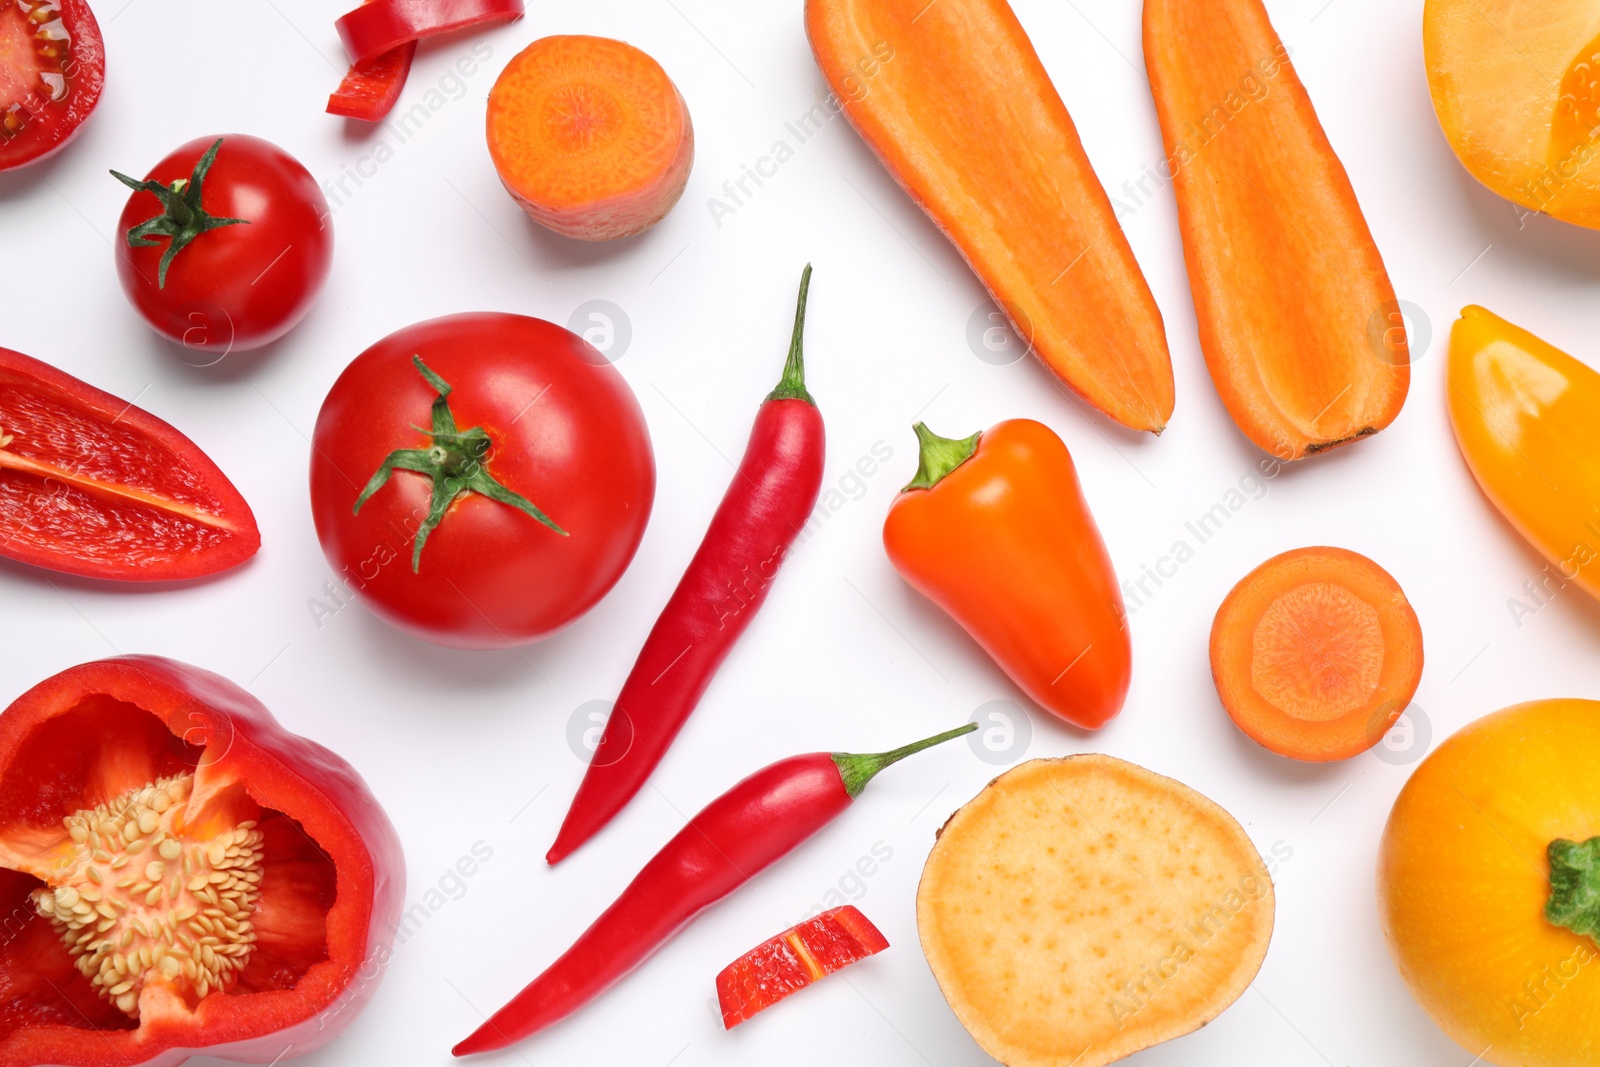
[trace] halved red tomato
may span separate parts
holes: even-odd
[[[0,171],[44,159],[70,141],[99,101],[105,74],[103,42],[97,22],[85,0],[0,0]]]
[[[162,420],[36,359],[0,347],[0,556],[75,575],[130,581],[180,580],[203,576],[237,565],[257,552],[261,539],[252,511],[230,481],[194,443]]]

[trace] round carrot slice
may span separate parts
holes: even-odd
[[[682,195],[693,161],[693,130],[685,102],[668,75],[653,58],[629,44],[605,38],[573,35],[539,39],[512,59],[497,80],[488,98],[487,137],[491,157],[505,187],[533,219],[558,233],[585,240],[605,240],[637,234],[658,222]]]
[[[1357,553],[1333,547],[1309,547],[1283,553],[1261,564],[1234,587],[1218,610],[1210,636],[1210,660],[1219,697],[1234,723],[1257,743],[1283,756],[1317,762],[1349,758],[1375,745],[1408,705],[1419,683],[1424,658],[1419,620],[1396,581],[1375,562]]]

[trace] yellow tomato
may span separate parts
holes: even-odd
[[[1575,581],[1593,596],[1600,592],[1600,486],[1600,373],[1524,330],[1477,306],[1468,306],[1452,329],[1447,373],[1449,414],[1460,450],[1484,493],[1513,526],[1549,560],[1554,571],[1544,583]]]
[[[1378,877],[1380,918],[1389,947],[1411,992],[1442,1029],[1472,1055],[1502,1067],[1591,1067],[1600,1062],[1600,949],[1591,938],[1600,915],[1600,839],[1600,761],[1600,702],[1570,699],[1519,704],[1480,719],[1450,737],[1420,765],[1395,802],[1380,847]]]

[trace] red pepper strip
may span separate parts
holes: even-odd
[[[336,27],[350,57],[356,64],[424,38],[469,28],[485,23],[514,20],[523,16],[523,0],[372,0],[337,20]]]
[[[81,664],[33,686],[0,714],[0,965],[0,1067],[52,1064],[76,1067],[175,1067],[196,1055],[262,1065],[315,1049],[343,1030],[377,989],[404,899],[405,866],[397,834],[357,772],[332,752],[284,729],[258,701],[218,675],[166,659],[138,656]]]
[[[730,1029],[766,1008],[838,970],[890,947],[882,933],[851,904],[819,914],[752,949],[718,974],[716,984],[725,1029]]]
[[[824,464],[824,424],[813,399],[805,389],[802,338],[811,266],[802,275],[790,349],[781,381],[759,409],[742,462],[690,564],[647,639],[621,691],[577,793],[546,860],[558,863],[602,828],[638,793],[707,689],[715,673],[764,602],[784,558],[808,520],[820,493]]]
[[[416,48],[414,41],[355,64],[350,68],[335,93],[330,96],[326,109],[328,113],[370,122],[381,121],[397,102],[409,73]]]
[[[635,968],[699,914],[794,849],[839,815],[878,772],[904,757],[976,729],[973,722],[890,752],[866,755],[815,753],[782,760],[750,775],[707,806],[656,854],[616,900],[558,960],[452,1051],[460,1057],[506,1047],[575,1012]]]
[[[261,540],[253,514],[239,492],[199,447],[161,419],[38,360],[0,347],[0,556],[80,576],[128,581],[183,580],[212,574],[238,565],[256,553]]]

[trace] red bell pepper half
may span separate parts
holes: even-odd
[[[375,990],[400,910],[405,869],[396,832],[357,773],[333,752],[283,729],[260,703],[220,676],[154,656],[84,663],[38,684],[0,716],[0,1066],[175,1067],[197,1054],[259,1064],[310,1051],[340,1032]]]
[[[256,553],[261,540],[251,509],[228,479],[194,443],[162,420],[40,361],[0,347],[0,556],[80,576],[131,581],[179,580],[200,577],[235,566]]]
[[[882,933],[851,904],[821,913],[750,950],[718,974],[716,984],[724,1026],[729,1029],[788,996],[834,972],[890,947]]]

